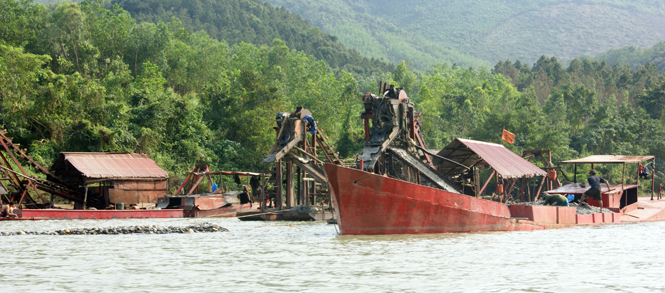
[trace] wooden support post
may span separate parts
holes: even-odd
[[[576,179],[577,177],[577,164],[574,164],[574,183],[577,183]]]
[[[656,158],[653,158],[653,170],[651,170],[651,200],[653,200],[653,192],[654,184],[653,180],[654,178],[654,174],[656,174]]]
[[[543,181],[542,179],[541,182],[539,186],[538,191],[535,196],[534,201],[537,201],[539,197],[542,187],[546,177],[543,177]]]
[[[474,187],[475,197],[478,198],[480,197],[480,179],[479,175],[480,171],[478,167],[473,167],[473,173]]]
[[[88,184],[85,184],[84,187],[84,194],[83,209],[86,210],[87,208],[86,206],[87,202],[88,188]]]
[[[626,164],[624,161],[623,165],[622,180],[622,191],[626,189],[624,189],[625,180],[625,176]],[[638,197],[639,195],[639,187],[638,189]],[[608,192],[609,194],[609,189]]]
[[[265,178],[261,181],[263,181],[261,184],[261,199],[260,208],[261,212],[264,212],[266,209],[266,205],[267,193],[266,189],[267,185],[267,180],[268,182],[269,178]]]
[[[312,136],[312,147],[311,145],[312,150],[312,154],[314,157],[315,158],[317,157],[316,148],[317,141],[316,138],[316,134],[315,134],[313,135]]]
[[[637,186],[638,194],[639,196],[639,192],[640,178],[640,170],[641,169],[637,168],[637,176],[636,183],[638,187]],[[642,163],[637,163],[640,164]]]
[[[493,170],[492,172],[483,186],[479,192],[479,196],[482,196],[483,193],[489,183],[493,177],[496,172],[496,170]]]
[[[495,176],[496,184],[495,189],[495,193],[499,194],[498,193],[498,186],[500,185],[499,176],[498,172],[494,172]],[[506,190],[502,191],[505,192],[505,191]],[[503,197],[504,196],[500,197],[503,198]]]
[[[294,183],[293,185],[293,166],[292,162],[288,161],[286,163],[286,178],[287,182],[286,197],[286,208],[290,208],[293,207]]]
[[[524,202],[524,190],[525,186],[526,178],[522,178],[522,180],[520,190],[520,198],[521,202]]]
[[[303,173],[303,180],[302,178],[303,184],[302,199],[301,204],[303,204],[308,205],[309,201],[309,188],[310,182],[308,181],[306,177],[306,173]]]
[[[275,208],[280,209],[282,208],[282,186],[283,181],[282,174],[282,162],[280,161],[276,163],[276,187]]]
[[[301,168],[297,168],[297,191],[297,195],[298,195],[296,200],[292,200],[295,202],[295,205],[298,205],[302,203],[303,193],[302,170],[299,169]]]
[[[506,194],[506,198],[505,202],[507,202],[510,197],[510,193],[511,194],[514,187],[518,178],[514,178],[516,179],[513,179],[512,183],[510,183],[510,188],[509,188],[507,193]]]

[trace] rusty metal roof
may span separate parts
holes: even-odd
[[[633,163],[637,163],[653,159],[656,157],[654,156],[637,156],[615,155],[594,155],[583,158],[559,162],[562,164],[614,164]]]
[[[444,157],[466,166],[471,167],[483,160],[505,178],[518,178],[540,176],[546,176],[546,172],[503,146],[503,145],[479,141],[457,138],[438,153],[439,156]],[[441,173],[445,176],[451,176],[462,172],[463,168],[458,165],[435,157],[432,163],[441,165]]]
[[[76,152],[63,152],[64,160],[67,161],[86,177],[90,179],[125,179],[154,178],[165,179],[169,177],[168,173],[162,169],[151,159],[146,154],[128,153],[104,153],[92,152],[88,153]]]

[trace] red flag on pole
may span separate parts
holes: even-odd
[[[513,144],[515,139],[515,134],[512,133],[504,129],[503,128],[502,139],[510,144]]]

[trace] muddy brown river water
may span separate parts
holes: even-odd
[[[527,232],[376,236],[338,236],[334,226],[321,223],[244,222],[235,219],[151,219],[147,220],[67,221],[34,221],[0,222],[0,231],[52,231],[69,228],[145,225],[178,226],[201,222],[209,222],[228,228],[231,232],[153,235],[141,234],[119,235],[29,235],[0,237],[0,292],[373,292],[661,292],[665,291],[665,222],[627,224]]]

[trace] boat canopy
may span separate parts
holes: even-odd
[[[546,172],[540,168],[514,153],[502,145],[479,141],[457,138],[444,148],[437,153],[438,156],[446,158],[465,166],[471,167],[483,161],[495,170],[504,178],[528,178],[538,176],[547,176]],[[458,164],[435,157],[433,161],[434,165],[440,165],[440,171],[443,176],[451,176],[463,172],[464,168]]]
[[[638,156],[616,155],[593,155],[588,157],[571,160],[563,161],[558,164],[616,164],[633,163],[637,163],[654,159],[656,156]]]

